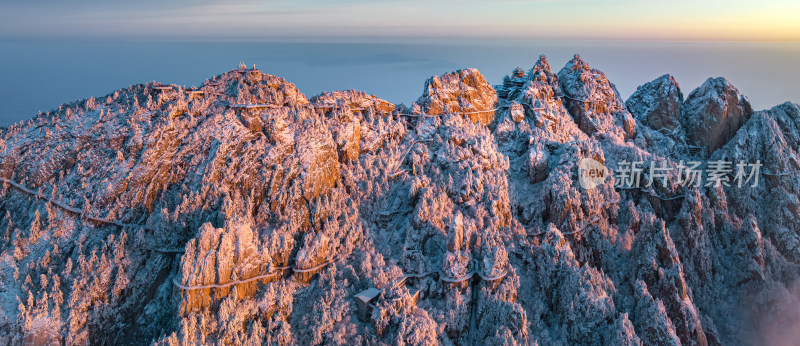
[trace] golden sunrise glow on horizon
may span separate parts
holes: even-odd
[[[249,0],[219,1],[204,1],[178,0],[164,3],[154,0],[117,4],[94,0],[82,0],[66,3],[49,0],[32,3],[6,3],[0,14],[0,38],[85,37],[118,38],[241,39],[291,40],[296,39],[410,39],[475,38],[576,39],[710,41],[765,41],[800,42],[800,21],[795,18],[800,11],[800,2],[784,0],[768,2],[715,0],[699,2],[681,0],[669,2],[620,0],[602,2],[583,0],[503,0],[490,2],[445,0],[432,3],[419,0],[405,1],[350,1],[305,0],[291,1],[277,0],[258,2]]]

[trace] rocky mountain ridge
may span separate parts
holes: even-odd
[[[678,83],[668,74],[642,86],[625,102],[606,76],[576,55],[557,74],[543,55],[528,72],[519,68],[493,88],[476,69],[459,70],[426,80],[423,94],[412,106],[396,105],[359,91],[330,92],[308,98],[285,80],[244,66],[207,80],[199,89],[152,83],[132,86],[102,97],[76,102],[0,131],[0,292],[0,338],[7,343],[324,344],[781,344],[793,339],[800,321],[800,209],[797,147],[800,143],[800,105],[788,103],[755,113],[745,97],[723,78],[710,79],[684,99]],[[685,186],[673,170],[667,183],[638,188],[620,188],[617,183],[618,168],[630,161],[659,162],[674,168],[686,161],[762,162],[761,182],[756,186]],[[611,174],[594,189],[583,189],[579,183],[579,164],[586,157],[604,164]]]

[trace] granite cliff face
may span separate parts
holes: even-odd
[[[660,77],[637,88],[637,89],[626,102],[626,105],[639,123],[647,126],[655,130],[661,130],[672,131],[681,126],[681,106],[685,100],[678,84],[671,75],[664,75]]]
[[[745,97],[722,78],[710,79],[685,99],[675,79],[667,75],[643,85],[625,103],[604,74],[576,56],[556,74],[542,55],[528,72],[519,68],[494,88],[473,68],[429,78],[417,103],[399,106],[359,91],[328,92],[308,98],[286,80],[242,67],[207,80],[199,89],[148,83],[77,102],[0,131],[0,338],[4,343],[311,344],[786,344],[796,339],[800,319],[800,159],[800,105],[788,103],[754,113]],[[666,182],[643,171],[641,188],[624,187],[619,167],[634,161],[675,166],[694,160],[763,163],[759,184],[677,184],[684,176],[671,171]],[[609,175],[591,190],[580,186],[581,161],[589,158],[607,167]]]
[[[697,89],[690,93],[684,104],[681,118],[688,140],[699,145],[709,155],[725,144],[752,115],[753,111],[747,99],[734,87],[723,78],[709,79]]]

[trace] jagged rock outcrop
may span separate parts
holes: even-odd
[[[433,77],[426,81],[423,94],[416,102],[421,108],[422,113],[427,114],[462,113],[470,113],[464,115],[474,122],[479,122],[483,124],[488,124],[494,120],[494,109],[497,98],[495,90],[476,69],[465,69]]]
[[[571,140],[584,140],[588,137],[580,130],[572,120],[560,97],[561,93],[557,75],[551,72],[549,62],[541,55],[525,78],[516,75],[514,80],[520,83],[502,87],[507,89],[506,96],[499,101],[501,108],[507,108],[509,113],[501,112],[496,122],[495,136],[504,151],[527,152],[526,168],[530,182],[535,184],[547,178],[550,164],[551,149]]]
[[[746,99],[722,79],[711,79],[681,103],[681,93],[673,78],[665,75],[639,88],[625,105],[605,75],[576,56],[556,75],[543,55],[528,72],[518,67],[495,91],[474,68],[430,78],[416,104],[399,107],[359,91],[327,92],[307,99],[293,84],[253,69],[241,68],[209,79],[197,90],[151,83],[69,104],[0,132],[0,343],[131,344],[543,344],[702,345],[779,343],[794,339],[800,312],[800,179],[800,105],[787,103],[752,114]],[[671,167],[700,157],[687,149],[702,144],[709,160],[732,160],[729,184],[679,184],[674,169],[663,183],[648,171],[650,161]],[[641,187],[626,187],[621,165],[642,160]],[[760,183],[737,184],[732,178],[755,163],[761,163]],[[580,183],[586,165],[605,168],[589,188]]]
[[[360,145],[362,131],[360,117],[354,115],[369,112],[386,116],[395,111],[395,105],[374,96],[360,91],[351,90],[345,91],[328,92],[312,97],[311,101],[317,109],[323,110],[328,115],[338,121],[338,126],[331,126],[331,131],[336,142],[340,161],[352,161],[357,160],[361,150]]]
[[[738,90],[724,78],[708,78],[701,86],[691,92],[683,104],[681,121],[685,129],[688,142],[704,149],[705,153],[709,155],[729,141],[752,115],[753,111],[745,96],[740,94]]]
[[[624,105],[618,92],[601,71],[592,68],[576,54],[558,74],[559,84],[563,94],[564,103],[580,129],[588,135],[602,134],[606,133],[619,139],[632,138],[635,134],[635,121]]]
[[[312,200],[317,198],[331,189],[341,178],[339,160],[334,141],[327,129],[320,131],[315,126],[305,131],[298,131],[299,138],[307,139],[302,147],[298,148],[300,159],[300,163],[303,173],[302,177],[303,183],[303,197],[307,200]],[[344,153],[348,153],[345,147]],[[355,155],[351,154],[349,158]]]
[[[367,111],[371,110],[379,114],[387,115],[394,111],[397,106],[385,100],[379,98],[374,95],[369,95],[363,91],[351,90],[346,91],[342,91],[324,92],[319,95],[313,96],[309,101],[317,108],[327,110],[344,110],[345,106],[353,110],[362,111]]]
[[[215,229],[210,223],[205,223],[200,228],[198,237],[189,241],[186,246],[186,252],[182,259],[182,284],[186,286],[222,285],[270,273],[271,267],[268,256],[260,255],[258,249],[262,247],[251,228],[246,224],[237,225],[230,223],[224,228]],[[237,299],[243,299],[253,294],[257,287],[258,282],[250,282],[218,289],[212,288],[193,290],[185,290],[181,308],[182,312],[186,314],[206,308],[214,301],[223,299],[235,290]],[[268,282],[275,278],[269,278],[261,282]]]
[[[639,87],[635,91],[625,103],[628,109],[637,121],[656,130],[661,130],[672,131],[681,126],[681,107],[684,101],[683,95],[678,84],[675,80],[673,76],[667,74],[660,77]]]

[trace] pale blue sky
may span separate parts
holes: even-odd
[[[800,11],[800,0],[760,1],[724,0],[690,1],[613,0],[609,1],[583,0],[518,0],[482,1],[467,0],[393,1],[268,0],[264,1],[241,0],[223,1],[199,0],[144,0],[119,3],[106,0],[83,0],[67,1],[45,0],[18,1],[0,0],[0,38],[50,38],[73,37],[197,39],[313,40],[324,39],[347,40],[440,38],[547,38],[668,40],[800,41],[800,21],[795,18]]]

